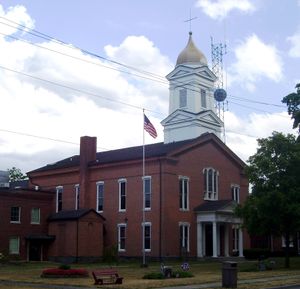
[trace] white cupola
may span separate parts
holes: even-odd
[[[216,77],[212,71],[208,67],[207,60],[205,56],[195,45],[192,38],[192,32],[189,32],[189,38],[186,46],[179,55],[177,59],[176,65],[174,70],[166,76],[169,82],[169,116],[161,122],[164,127],[164,142],[166,143],[188,139],[195,138],[206,132],[213,132],[220,138],[223,124],[216,113],[213,94]]]

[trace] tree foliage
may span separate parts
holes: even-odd
[[[299,134],[300,132],[300,83],[298,83],[295,88],[296,88],[297,91],[289,94],[282,99],[282,102],[286,104],[288,108],[288,113],[294,121],[293,126],[293,128],[295,128],[299,127]]]
[[[14,181],[18,181],[27,179],[27,176],[26,175],[22,173],[20,169],[15,167],[11,167],[13,168],[7,170],[9,174],[9,180],[10,182]]]
[[[295,235],[300,228],[300,144],[292,134],[286,136],[281,133],[273,132],[272,136],[268,138],[258,140],[259,147],[255,155],[251,156],[248,161],[248,165],[246,171],[250,182],[253,186],[252,193],[248,198],[244,204],[237,209],[237,213],[244,219],[244,224],[250,234],[259,235],[269,234],[275,236],[284,236],[286,240],[290,240],[290,237]],[[289,242],[287,242],[287,250],[286,267],[289,267]]]

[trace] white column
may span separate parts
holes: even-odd
[[[203,231],[202,224],[203,223],[199,222],[197,224],[197,257],[202,258],[203,256],[203,234],[202,229]]]
[[[220,240],[221,242],[220,230],[220,226],[221,228],[220,224],[217,224],[217,254],[219,257],[221,253],[221,249],[220,246],[221,248]]]
[[[239,235],[239,257],[244,257],[243,254],[243,233],[242,228],[240,228],[238,229]]]
[[[224,253],[225,257],[229,257],[229,228],[228,224],[225,224],[224,233]]]
[[[202,232],[203,234],[202,238],[203,242],[202,249],[203,247],[203,256],[206,256],[206,224],[203,224],[203,228]]]
[[[211,257],[217,257],[217,225],[215,220],[212,224],[213,224],[213,256]]]

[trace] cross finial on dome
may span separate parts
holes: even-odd
[[[189,29],[190,27],[189,31],[190,30],[189,34],[192,35],[192,31],[191,26],[192,21],[198,18],[199,17],[193,17],[192,19],[191,12],[191,8],[190,10],[190,18],[184,21],[185,22],[189,22],[189,27],[190,25]]]

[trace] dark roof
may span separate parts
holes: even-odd
[[[124,161],[141,159],[143,151],[143,146],[135,146],[131,147],[113,150],[101,152],[96,153],[96,161],[91,162],[90,165],[104,164]],[[164,156],[171,151],[180,147],[186,144],[191,143],[195,141],[195,139],[181,141],[165,144],[162,142],[153,144],[145,145],[145,157],[147,158]],[[46,171],[56,169],[66,168],[79,166],[79,155],[75,155],[52,164],[49,164],[43,167],[36,169],[28,173]]]
[[[20,188],[26,189],[29,188],[29,181],[28,179],[26,180],[13,181],[9,183],[11,189],[15,189]]]
[[[237,156],[216,136],[212,133],[205,133],[200,136],[196,138],[192,139],[169,143],[166,144],[162,142],[153,144],[145,145],[145,158],[161,157],[166,156],[172,152],[185,146],[191,144],[196,143],[199,141],[213,140],[221,145],[224,149],[228,151],[231,156],[243,166],[243,161]],[[118,162],[135,160],[142,159],[143,150],[143,146],[135,146],[131,147],[107,151],[101,152],[96,153],[96,160],[89,163],[90,166],[97,165],[113,163]],[[43,167],[36,169],[28,173],[40,172],[58,169],[67,168],[78,167],[80,160],[79,155],[75,155],[52,164],[49,164]]]
[[[42,241],[53,241],[55,240],[55,236],[51,235],[28,235],[24,238],[27,240]]]
[[[96,214],[100,217],[104,219],[105,219],[104,217],[99,214],[93,209],[80,209],[78,210],[72,210],[62,211],[52,214],[48,217],[48,221],[52,221],[71,220],[77,220],[79,219],[90,212],[94,212]]]
[[[221,210],[225,207],[235,202],[232,200],[219,200],[217,201],[206,201],[202,204],[194,208],[194,211],[199,212],[213,212]]]

